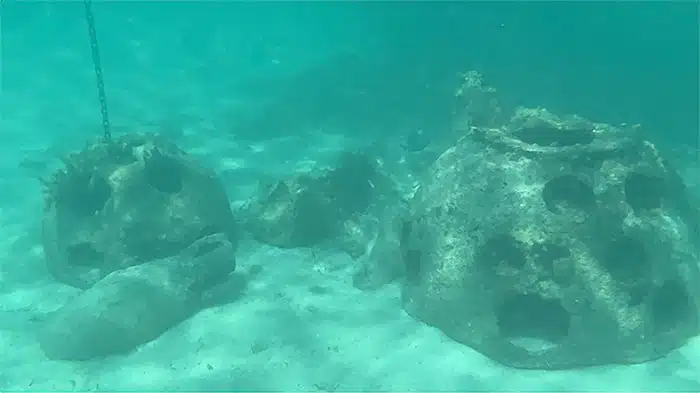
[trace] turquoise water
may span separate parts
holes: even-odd
[[[357,56],[374,61],[355,84],[392,97],[377,80],[397,89],[399,75],[409,88],[421,83],[437,90],[450,89],[455,73],[471,68],[483,71],[493,86],[503,86],[516,102],[535,103],[557,111],[574,112],[602,121],[642,123],[657,135],[689,144],[697,143],[698,28],[696,6],[693,2],[596,4],[496,3],[325,3],[161,2],[96,3],[94,8],[114,123],[129,123],[138,116],[158,118],[174,114],[200,114],[218,121],[243,99],[239,94],[265,93],[239,87],[257,78],[274,78],[312,67],[334,56]],[[41,112],[59,112],[65,115],[43,120],[42,126],[56,129],[75,128],[78,123],[95,122],[94,86],[82,6],[79,2],[16,4],[7,1],[3,10],[3,42],[4,92],[15,97],[5,105],[6,113],[21,113],[29,107]],[[347,69],[328,69],[324,79],[314,82],[333,84]],[[445,91],[427,92],[429,99],[439,95]],[[425,98],[421,105],[431,105]]]
[[[94,1],[93,6],[112,131],[115,137],[136,128],[162,132],[220,171],[234,205],[248,197],[258,181],[307,168],[310,162],[327,162],[342,148],[375,141],[398,146],[401,138],[421,130],[436,140],[453,126],[454,93],[460,72],[478,69],[508,103],[545,107],[556,113],[576,113],[599,122],[642,124],[645,135],[670,151],[690,185],[699,185],[699,39],[697,2],[621,2],[613,3],[531,2],[110,2]],[[300,348],[295,358],[282,350],[276,358],[241,360],[234,368],[245,371],[206,376],[208,360],[184,361],[197,345],[179,342],[175,332],[142,355],[88,365],[46,361],[33,343],[31,319],[45,314],[76,294],[50,280],[42,264],[40,246],[41,189],[32,177],[45,170],[45,162],[103,133],[83,2],[23,2],[6,0],[1,3],[2,99],[0,126],[0,228],[7,231],[1,248],[7,253],[1,264],[3,353],[0,357],[0,389],[15,390],[309,390],[700,390],[700,346],[651,365],[560,373],[520,373],[499,367],[407,317],[391,325],[400,308],[395,293],[383,293],[371,308],[374,317],[362,316],[362,307],[348,314],[365,322],[361,335],[380,337],[366,352],[305,360],[317,352]],[[318,334],[340,341],[338,335],[351,335],[341,316]],[[294,274],[274,273],[268,286],[282,285],[298,279]],[[246,341],[259,329],[238,322]],[[340,301],[347,307],[357,302],[345,292]],[[330,349],[320,339],[307,332],[314,345]],[[274,261],[279,255],[270,258],[257,251],[251,258]],[[245,359],[231,343],[230,358]],[[275,302],[277,288],[262,290]],[[390,328],[366,328],[376,320]],[[295,251],[283,258],[304,258]],[[452,357],[470,367],[449,362]],[[323,381],[333,375],[339,382]]]

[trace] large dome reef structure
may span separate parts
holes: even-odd
[[[519,108],[499,125],[490,121],[504,114],[483,114],[430,166],[410,204],[410,215],[401,228],[401,252],[405,275],[402,284],[403,307],[413,316],[444,331],[450,337],[503,364],[525,369],[565,369],[606,364],[634,364],[663,357],[700,332],[700,209],[674,168],[651,142],[641,137],[634,127],[595,123],[579,116],[557,116],[544,109]],[[485,108],[498,107],[490,97]]]

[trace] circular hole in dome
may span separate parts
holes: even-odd
[[[515,293],[507,296],[498,306],[496,310],[496,317],[499,334],[513,344],[531,351],[545,350],[557,345],[562,340],[568,336],[570,328],[570,314],[562,305],[560,301],[553,299],[546,299],[536,294],[527,294]]]
[[[564,213],[572,209],[581,212],[587,213],[593,210],[596,205],[596,197],[592,187],[574,175],[563,175],[549,180],[545,185],[542,192],[542,197],[548,210],[554,213]]]
[[[171,194],[177,193],[181,191],[183,186],[183,181],[184,169],[182,164],[175,158],[164,155],[158,152],[154,152],[151,157],[147,158],[145,162],[145,173],[148,183],[160,192]]]
[[[640,210],[660,208],[666,192],[665,182],[663,178],[635,172],[632,172],[626,178],[624,184],[624,191],[626,200],[630,207],[635,210]]]
[[[492,269],[501,266],[506,266],[518,269],[522,269],[526,263],[526,256],[521,243],[510,234],[499,234],[488,239],[478,250],[476,260],[482,266]]]
[[[78,172],[69,175],[59,187],[57,198],[59,204],[76,214],[84,217],[91,216],[103,209],[112,193],[111,187],[105,178],[96,173]]]
[[[688,321],[693,321],[697,319],[689,294],[681,282],[675,280],[671,280],[664,283],[653,290],[650,296],[649,303],[651,319],[655,333],[660,334],[672,331]]]
[[[650,292],[650,283],[645,281],[643,282],[637,282],[630,285],[626,289],[628,300],[627,305],[631,307],[639,306],[645,302]]]
[[[651,260],[642,242],[632,237],[625,235],[620,235],[609,241],[605,248],[600,261],[601,265],[611,276],[616,281],[627,284],[645,280],[651,268]]]

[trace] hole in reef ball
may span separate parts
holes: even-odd
[[[630,283],[643,281],[648,274],[651,268],[651,261],[642,242],[632,237],[625,235],[620,235],[610,240],[605,248],[600,261],[601,265],[611,276],[614,280],[625,283]]]
[[[514,344],[528,349],[534,343],[540,350],[555,345],[569,334],[570,324],[570,314],[558,300],[546,299],[536,294],[511,293],[501,302],[496,311],[497,325],[501,336]]]
[[[183,186],[183,173],[184,169],[181,163],[177,159],[158,153],[156,153],[146,160],[145,167],[145,173],[149,184],[159,191],[165,193],[172,194],[180,192]]]
[[[596,197],[592,187],[574,175],[562,175],[549,180],[545,185],[542,192],[542,197],[548,210],[554,213],[562,213],[568,208],[577,210],[581,212],[589,212],[595,208],[596,202]]]
[[[112,193],[111,187],[105,178],[96,173],[74,174],[67,183],[61,187],[60,196],[61,205],[67,208],[77,215],[86,217],[91,216],[102,210],[110,197]]]
[[[652,321],[655,333],[659,334],[671,331],[678,326],[689,320],[696,319],[698,315],[694,315],[694,309],[690,297],[685,288],[679,281],[672,280],[666,282],[652,291],[649,304]]]
[[[492,269],[498,266],[508,266],[517,269],[522,269],[526,262],[526,257],[521,244],[514,237],[509,234],[499,234],[490,238],[482,245],[477,254],[477,263],[484,267]]]
[[[659,177],[633,172],[626,177],[624,185],[625,198],[630,207],[635,211],[647,209],[661,208],[663,198],[665,194],[665,183],[663,179]]]

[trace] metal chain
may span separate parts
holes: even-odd
[[[107,102],[99,53],[98,43],[97,38],[93,14],[90,0],[84,0],[85,9],[91,48],[92,52],[92,58],[97,81],[97,85],[101,112],[103,129],[104,133],[104,138],[107,142],[111,142],[111,131],[107,108]]]

